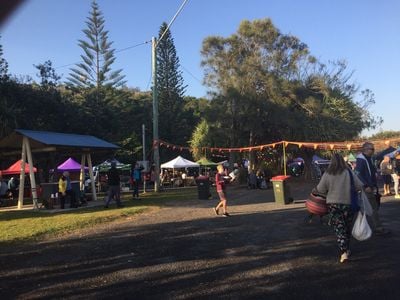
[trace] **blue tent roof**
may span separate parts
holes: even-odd
[[[52,146],[57,147],[71,147],[93,149],[118,149],[118,146],[93,136],[89,135],[85,135],[62,133],[43,131],[26,130],[22,129],[16,129],[15,132],[0,141],[0,148],[10,149],[14,148],[19,149],[22,144],[22,136],[28,137],[32,141],[31,148],[40,148]]]
[[[30,130],[16,129],[15,131],[34,140],[47,145],[64,146],[80,147],[101,148],[120,148],[115,145],[105,141],[93,136],[88,135],[84,135],[61,133],[42,131],[36,131]]]

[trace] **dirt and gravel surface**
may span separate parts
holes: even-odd
[[[389,237],[374,237],[364,242],[351,241],[353,254],[348,264],[339,264],[335,239],[331,229],[315,218],[310,225],[303,222],[307,214],[303,203],[281,205],[275,204],[272,190],[248,190],[242,187],[232,187],[229,191],[231,218],[215,216],[211,209],[217,200],[201,200],[169,201],[163,208],[150,210],[142,214],[113,223],[56,238],[19,245],[0,245],[0,299],[224,299],[400,299],[400,239],[400,201],[392,198],[384,198],[381,210],[382,220],[393,231]],[[292,192],[295,199],[305,199],[313,184],[293,181]]]

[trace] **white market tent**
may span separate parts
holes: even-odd
[[[195,167],[199,167],[201,166],[197,163],[186,159],[180,156],[179,156],[174,159],[163,164],[161,164],[161,168],[173,168],[171,169],[182,168]]]

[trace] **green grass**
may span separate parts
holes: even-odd
[[[160,207],[172,200],[197,199],[197,189],[182,189],[180,190],[174,190],[158,193],[147,193],[141,196],[141,200],[136,200],[124,201],[125,207],[117,209],[112,206],[108,209],[104,209],[103,206],[87,208],[83,208],[76,210],[51,213],[45,211],[39,210],[8,211],[0,212],[0,243],[18,242],[39,239],[49,236],[56,236],[65,233],[78,231],[83,228],[89,228],[100,224],[120,221],[128,217],[145,211],[153,207]]]

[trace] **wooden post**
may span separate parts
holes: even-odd
[[[22,209],[23,205],[24,189],[25,174],[25,170],[26,150],[26,146],[23,139],[22,144],[21,159],[21,163],[19,185],[18,207],[18,209]]]
[[[86,154],[83,153],[81,157],[81,161],[80,178],[80,191],[84,191],[85,187],[85,170],[86,158]]]
[[[91,156],[89,152],[87,155],[88,166],[89,170],[90,181],[91,179],[91,186],[92,198],[95,202],[97,200],[97,196],[95,187],[95,183],[93,173],[93,169],[92,165]]]
[[[286,153],[285,149],[286,145],[285,141],[283,141],[283,169],[285,177],[287,175],[286,172]]]
[[[35,177],[33,169],[34,168],[33,163],[32,156],[29,139],[28,138],[24,136],[23,139],[23,143],[25,143],[27,157],[28,159],[29,169],[30,181],[31,187],[31,191],[33,202],[34,208],[39,209],[38,202],[36,184]],[[21,181],[20,184],[21,186]]]

